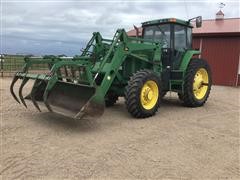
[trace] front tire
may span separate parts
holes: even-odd
[[[139,118],[144,118],[149,117],[155,114],[158,109],[159,105],[160,89],[160,81],[158,77],[152,71],[146,70],[142,70],[140,71],[139,71],[131,77],[125,90],[125,97],[127,109],[130,114],[134,117]]]
[[[189,64],[185,75],[184,82],[184,92],[180,99],[183,101],[184,105],[191,107],[198,107],[204,105],[208,98],[210,93],[212,83],[211,72],[210,68],[208,64],[205,60],[201,59],[192,59]]]

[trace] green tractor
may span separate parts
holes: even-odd
[[[78,119],[89,116],[99,116],[103,114],[105,106],[112,106],[117,101],[119,97],[125,97],[127,111],[134,117],[139,118],[144,118],[149,117],[155,114],[159,107],[161,98],[169,91],[176,92],[184,105],[191,107],[198,107],[203,105],[206,101],[209,95],[212,82],[210,68],[208,64],[205,60],[197,58],[201,51],[192,49],[192,29],[191,20],[195,19],[196,27],[201,26],[201,16],[185,21],[173,18],[155,20],[142,23],[142,37],[129,37],[124,29],[118,29],[112,39],[104,39],[99,32],[95,32],[90,40],[81,54],[70,58],[52,56],[36,57],[26,57],[22,71],[17,72],[14,77],[10,89],[11,93],[15,100],[27,107],[25,99],[31,100],[36,108],[41,111],[40,105],[46,106],[49,111],[58,113]],[[47,73],[31,73],[32,68],[42,64],[49,68]],[[30,80],[35,80],[30,93],[24,97],[22,91],[24,86]],[[19,99],[15,94],[13,89],[16,81],[20,79],[22,80],[19,90]]]

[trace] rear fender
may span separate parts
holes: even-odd
[[[201,52],[197,50],[187,50],[184,56],[183,57],[182,62],[181,62],[179,70],[185,72],[187,69],[189,63],[194,55],[199,55]]]

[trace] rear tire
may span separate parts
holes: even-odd
[[[184,93],[179,96],[180,100],[182,100],[185,106],[194,107],[198,107],[204,105],[204,104],[207,100],[210,93],[212,83],[211,72],[210,68],[208,64],[205,60],[201,59],[192,59],[189,64],[185,75],[184,82]]]
[[[128,112],[134,117],[139,118],[144,118],[149,117],[155,114],[158,109],[159,105],[160,95],[160,81],[158,77],[152,71],[148,70],[140,70],[135,74],[131,77],[125,90],[125,101]]]

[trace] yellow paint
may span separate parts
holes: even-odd
[[[140,99],[141,104],[143,108],[149,110],[153,108],[156,104],[158,100],[159,94],[158,86],[157,83],[151,80],[150,80],[146,82],[143,86],[141,90]]]
[[[196,73],[194,77],[193,87],[193,91],[195,98],[199,100],[203,99],[206,94],[207,93],[209,80],[208,73],[205,68],[200,68]]]

